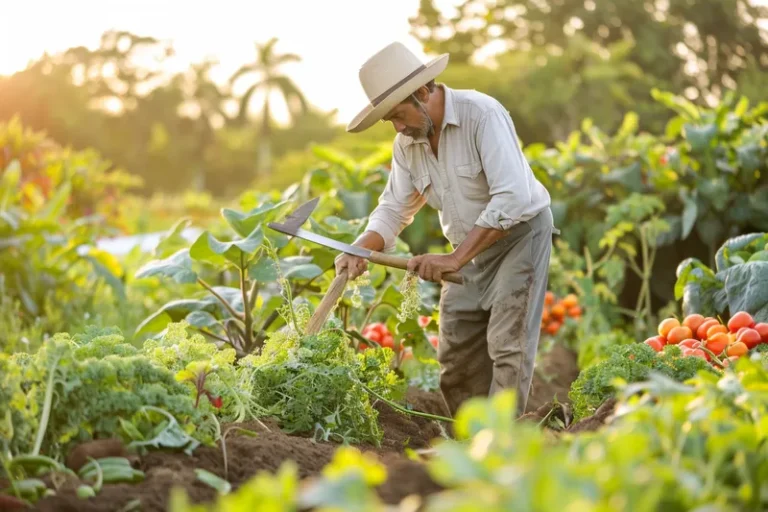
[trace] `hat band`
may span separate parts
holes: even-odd
[[[417,74],[426,69],[426,65],[422,64],[421,65],[405,77],[396,83],[371,101],[372,106],[376,107],[388,96],[408,81],[416,76]]]

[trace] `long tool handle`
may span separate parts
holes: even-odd
[[[370,260],[375,263],[405,270],[407,270],[408,259],[390,255],[375,251],[371,251]],[[463,275],[457,272],[452,272],[441,275],[443,280],[459,284],[464,284]]]
[[[347,268],[340,271],[331,283],[326,294],[319,304],[307,325],[306,334],[317,334],[325,323],[330,312],[345,290],[348,278]]]

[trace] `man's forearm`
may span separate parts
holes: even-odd
[[[466,238],[452,253],[462,268],[465,265],[487,248],[507,234],[506,231],[489,228],[485,228],[475,225],[469,233]]]
[[[384,238],[378,233],[374,231],[366,231],[354,241],[352,245],[378,252],[383,251],[385,244]]]

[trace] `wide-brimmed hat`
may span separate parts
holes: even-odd
[[[423,85],[433,79],[445,69],[448,63],[449,55],[443,54],[428,62],[424,63],[401,43],[395,42],[385,47],[367,60],[360,69],[359,74],[360,82],[370,102],[347,126],[347,132],[360,132],[372,126],[394,107]]]

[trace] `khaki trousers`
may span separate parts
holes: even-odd
[[[436,356],[441,364],[440,387],[450,412],[454,416],[462,402],[471,397],[491,395],[503,389],[516,389],[518,416],[525,411],[533,375],[534,362],[539,340],[540,326],[548,280],[548,273],[554,228],[551,210],[547,208],[532,219],[520,223],[511,228],[508,234],[483,252],[460,270],[465,280],[464,285],[443,282],[440,300],[439,342]]]

